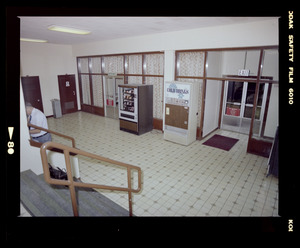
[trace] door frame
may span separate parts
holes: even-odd
[[[119,101],[119,98],[118,93],[119,95],[117,84],[117,79],[121,79],[123,80],[123,84],[125,84],[125,80],[124,76],[116,76],[104,75],[103,78],[102,82],[103,86],[103,102],[104,114],[105,118],[107,115],[106,104],[107,106],[106,88],[106,81],[107,83],[108,79],[112,79],[114,80],[113,91],[114,93],[113,98],[114,102],[113,107],[117,108],[117,98]]]
[[[223,106],[222,111],[221,126],[222,128],[223,124],[224,116],[230,116],[230,118],[239,118],[239,124],[237,128],[237,130],[230,130],[232,131],[241,133],[240,129],[241,127],[242,119],[250,119],[251,122],[251,118],[244,117],[244,113],[246,105],[246,100],[248,85],[249,82],[245,81],[239,81],[229,80],[225,80],[223,95]],[[228,88],[229,82],[239,82],[243,83],[242,90],[241,102],[239,104],[235,104],[233,105],[237,105],[241,108],[239,108],[240,112],[239,116],[235,116],[227,115],[226,112],[227,98],[228,92]],[[252,109],[254,105],[255,104],[252,104]]]
[[[241,127],[242,119],[247,119],[251,121],[252,121],[252,116],[251,118],[247,117],[244,117],[245,109],[247,107],[257,108],[257,103],[253,102],[253,104],[247,104],[246,102],[247,92],[249,84],[249,83],[253,83],[257,84],[254,82],[249,82],[245,80],[246,81],[236,81],[239,82],[243,82],[243,86],[242,95],[240,106],[240,115],[236,118],[240,118],[239,123],[239,128]],[[224,85],[224,88],[222,92],[223,96],[222,106],[222,112],[220,113],[221,117],[219,128],[221,128],[223,124],[223,118],[226,114],[226,105],[227,101],[228,87],[229,81],[234,81],[232,80],[225,80],[223,81]],[[254,116],[254,120],[258,120],[262,122],[263,122],[266,105],[266,102],[268,97],[269,87],[269,83],[265,82],[264,81],[265,86],[263,96],[260,115],[259,119],[255,119],[255,114]],[[262,130],[262,125],[260,125],[259,132],[259,136]],[[250,124],[249,131],[250,133],[251,126]],[[240,132],[239,130],[235,130],[236,132]],[[253,108],[252,111],[250,112],[253,112]],[[255,96],[255,91],[254,94]],[[248,132],[247,135],[249,134]]]

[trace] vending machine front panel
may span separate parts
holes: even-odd
[[[119,87],[120,104],[119,111],[119,118],[122,119],[137,122],[138,118],[138,103],[137,105],[138,99],[137,88],[127,87]]]
[[[171,126],[184,129],[188,129],[188,123],[189,111],[189,107],[185,106],[176,105],[170,104],[166,104],[165,107],[165,124]]]

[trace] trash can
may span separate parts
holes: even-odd
[[[53,114],[54,118],[58,118],[62,117],[62,113],[61,109],[60,100],[58,99],[51,99],[53,111]]]

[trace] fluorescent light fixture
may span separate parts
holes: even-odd
[[[49,30],[61,32],[65,32],[68,33],[84,35],[89,34],[92,32],[90,31],[84,30],[73,28],[66,27],[54,25],[50,26],[49,25],[48,30]]]
[[[48,41],[46,40],[36,39],[26,38],[20,38],[21,41],[29,42],[33,42],[44,43]]]

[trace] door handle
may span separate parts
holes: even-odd
[[[40,102],[40,99],[37,99],[38,102]]]
[[[73,95],[75,96],[75,91],[73,91]]]

